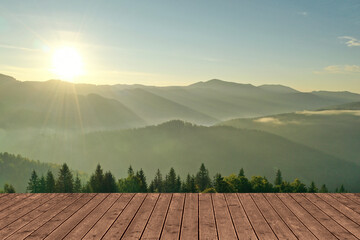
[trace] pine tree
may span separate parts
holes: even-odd
[[[119,179],[118,184],[119,182],[119,190],[120,192],[135,193],[140,192],[140,182],[138,178],[134,175],[134,172],[131,166],[130,166],[128,170],[128,176],[127,178]]]
[[[204,191],[206,188],[210,188],[211,186],[211,180],[209,176],[209,171],[206,169],[204,164],[202,163],[198,173],[196,175],[196,184],[200,192]]]
[[[186,178],[186,180],[187,181],[183,182],[182,187],[182,192],[189,193],[196,193],[197,191],[195,181],[195,177],[192,175],[188,174]]]
[[[325,184],[323,184],[320,189],[319,192],[322,193],[328,193],[328,190]]]
[[[31,193],[38,193],[39,191],[39,179],[37,174],[35,170],[33,170],[31,174],[31,176],[28,183],[27,190]]]
[[[244,170],[245,169],[241,168],[238,176],[241,177],[245,177]]]
[[[315,184],[314,181],[312,181],[308,189],[309,194],[310,193],[314,193],[318,192],[318,189]]]
[[[339,191],[337,192],[342,193],[348,192],[345,190],[343,183],[340,187]]]
[[[69,168],[65,162],[60,169],[59,172],[58,178],[56,182],[56,191],[62,193],[70,193],[74,192],[74,185],[73,176]]]
[[[81,181],[77,173],[76,176],[74,184],[74,192],[77,193],[81,193],[82,191],[82,186]]]
[[[163,182],[162,175],[159,169],[158,169],[154,178],[151,183],[149,187],[149,191],[152,192],[157,192],[159,193],[164,192],[164,186]]]
[[[55,191],[55,180],[52,172],[50,170],[47,172],[46,181],[46,192],[49,193],[54,193]]]
[[[128,176],[134,176],[134,172],[132,166],[130,165],[128,169]]]
[[[168,174],[166,175],[164,184],[165,190],[165,192],[172,193],[179,192],[180,189],[178,189],[177,177],[175,172],[174,168],[171,168]]]
[[[16,192],[14,187],[10,184],[7,184],[7,182],[4,186],[4,193],[15,193]]]
[[[39,181],[39,193],[46,193],[46,181],[44,176],[42,175]]]
[[[213,184],[216,191],[216,192],[221,193],[235,192],[235,189],[231,187],[228,183],[229,182],[224,181],[224,179],[220,173],[216,173],[218,174],[215,174]]]
[[[274,184],[277,185],[281,185],[281,184],[283,181],[282,177],[282,173],[281,173],[280,169],[278,169],[276,175],[275,181]]]
[[[118,191],[117,186],[115,178],[110,171],[108,172],[106,172],[104,176],[104,187],[103,192],[110,193],[114,193]]]
[[[139,181],[140,188],[140,192],[144,192],[143,193],[147,192],[148,188],[145,175],[143,170],[141,169],[139,169],[141,170],[136,173],[136,176]]]
[[[91,191],[95,193],[99,193],[103,192],[103,188],[104,188],[103,184],[104,176],[103,171],[99,163],[96,168],[94,173],[91,175],[90,179],[90,183]]]

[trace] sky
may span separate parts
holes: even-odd
[[[45,81],[51,79],[58,79],[59,75],[54,70],[54,55],[59,48],[70,47],[81,57],[82,67],[81,75],[74,77],[71,81],[101,84],[184,85],[216,78],[222,80],[256,85],[267,84],[283,84],[303,91],[320,90],[327,90],[360,92],[360,0],[302,0],[264,1],[256,0],[186,0],[180,1],[158,0],[108,0],[104,1],[92,0],[37,1],[33,0],[0,0],[0,73],[12,76],[22,81]]]

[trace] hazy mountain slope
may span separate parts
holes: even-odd
[[[117,93],[114,97],[127,106],[135,112],[144,119],[149,119],[149,123],[160,123],[166,121],[170,119],[182,119],[188,121],[206,124],[218,122],[218,120],[202,113],[196,111],[186,106],[181,105],[177,103],[167,99],[163,97],[158,96],[144,89],[140,88],[135,88],[133,89],[125,89]]]
[[[337,110],[309,111],[276,115],[251,119],[236,119],[220,123],[223,125],[247,129],[256,129],[276,134],[286,138],[312,147],[335,156],[351,161],[360,165],[360,110],[347,110],[348,108],[356,109],[355,103],[336,107]],[[344,108],[345,110],[338,110]]]
[[[224,174],[237,173],[240,168],[244,167],[248,176],[255,175],[264,175],[272,179],[276,169],[280,167],[286,179],[291,180],[298,177],[308,183],[314,179],[318,184],[326,183],[332,190],[343,182],[348,189],[359,191],[360,167],[356,165],[278,136],[264,132],[249,130],[242,130],[229,127],[208,127],[194,126],[177,121],[173,121],[161,125],[139,129],[131,130],[99,132],[75,136],[57,136],[47,133],[33,137],[33,142],[25,140],[12,145],[0,138],[0,152],[2,148],[13,149],[21,149],[21,153],[33,158],[40,159],[44,161],[67,162],[75,168],[91,172],[99,161],[105,169],[110,169],[117,176],[125,176],[127,168],[130,164],[135,168],[143,168],[148,176],[152,177],[156,169],[160,168],[163,172],[168,171],[170,167],[174,167],[182,175],[188,172],[194,173],[202,162],[209,168],[211,173],[220,172]],[[20,141],[15,136],[11,141]],[[42,146],[38,148],[34,152],[34,146]]]
[[[3,83],[0,88],[0,112],[1,116],[0,123],[0,128],[43,128],[66,129],[81,129],[89,131],[95,129],[127,128],[146,125],[144,121],[132,111],[121,103],[113,99],[108,99],[94,94],[90,94],[85,96],[79,95],[73,90],[73,85],[57,81],[52,81],[41,84],[37,83],[12,81],[12,82]]]
[[[38,161],[33,161],[23,157],[10,154],[6,153],[0,153],[0,189],[6,183],[12,184],[15,188],[17,192],[25,192],[26,190],[27,184],[33,170],[35,170],[41,178],[41,175],[46,175],[47,171],[50,170],[56,175],[60,166],[55,164],[41,163]]]
[[[58,102],[55,106],[63,106],[62,101],[68,101],[70,105],[74,105],[70,99],[83,98],[76,96],[83,95],[86,99],[88,94],[96,94],[104,98],[117,100],[118,110],[114,111],[115,102],[105,103],[104,99],[97,99],[104,104],[102,114],[109,114],[102,118],[113,119],[118,122],[118,128],[129,127],[140,127],[146,124],[154,124],[176,118],[193,122],[199,124],[212,125],[215,121],[241,117],[255,117],[302,110],[312,110],[345,103],[352,101],[360,101],[360,95],[346,92],[321,92],[303,93],[285,86],[277,85],[264,85],[257,87],[250,84],[241,84],[214,79],[209,81],[196,83],[188,86],[166,87],[160,87],[137,85],[106,85],[76,84],[54,80],[43,82],[20,82],[8,76],[0,75],[0,111],[7,114],[6,109],[10,111],[20,111],[20,116],[14,114],[20,119],[30,119],[37,115],[33,121],[43,120],[42,111],[49,111],[45,105],[53,102],[55,97]],[[113,128],[113,122],[100,122],[104,128]],[[58,115],[64,111],[60,109],[56,111]],[[85,115],[82,119],[86,120],[89,116]],[[87,101],[79,100],[80,104]],[[65,113],[70,116],[74,113]],[[116,117],[111,115],[117,113]],[[110,106],[109,111],[105,110]],[[84,109],[85,112],[91,112]]]
[[[360,110],[360,102],[352,102],[350,103],[349,103],[333,106],[322,109],[323,110]]]

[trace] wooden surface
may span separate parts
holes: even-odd
[[[211,194],[178,193],[170,194],[117,193],[81,194],[0,194],[0,239],[161,239],[305,239],[360,239],[360,194],[323,194],[319,193],[313,194],[259,193],[223,194],[219,193]]]

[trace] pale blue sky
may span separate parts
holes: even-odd
[[[315,1],[296,0],[271,1],[267,0],[229,1],[223,0],[171,1],[167,0],[89,1],[70,1],[0,0],[0,73],[9,74],[21,80],[31,80],[42,81],[57,77],[50,70],[53,50],[62,46],[71,46],[76,48],[83,58],[85,74],[74,81],[101,84],[127,84],[140,83],[150,85],[183,85],[214,78],[256,85],[274,83],[282,84],[306,91],[316,89],[360,91],[360,0],[336,1],[331,0]]]

